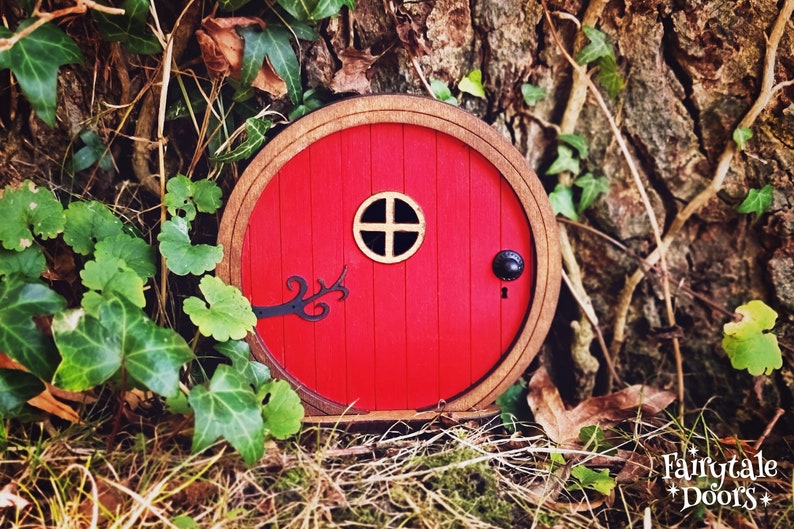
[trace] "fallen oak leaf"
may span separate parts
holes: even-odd
[[[635,385],[608,395],[588,398],[570,410],[566,409],[558,390],[543,367],[533,374],[529,382],[527,400],[536,422],[541,425],[548,437],[557,444],[564,446],[577,446],[581,444],[579,433],[584,426],[596,425],[602,428],[610,427],[637,416],[638,412],[648,415],[656,415],[676,399],[672,393],[647,386]]]

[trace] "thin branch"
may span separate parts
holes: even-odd
[[[80,15],[86,13],[89,8],[94,10],[113,15],[123,15],[126,10],[102,5],[90,0],[77,0],[76,6],[65,8],[50,12],[40,12],[37,7],[32,14],[36,20],[10,37],[4,38],[0,38],[0,53],[10,50],[16,43],[28,36],[47,23],[57,19],[72,15]]]

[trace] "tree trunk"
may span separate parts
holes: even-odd
[[[674,296],[676,329],[666,319],[659,273],[649,273],[634,293],[628,313],[626,339],[613,361],[621,379],[675,389],[677,382],[671,338],[677,335],[682,350],[687,409],[706,405],[756,433],[777,407],[791,403],[794,380],[790,366],[794,327],[794,219],[790,199],[794,194],[794,89],[789,86],[777,92],[752,128],[754,134],[744,150],[734,156],[726,179],[717,196],[688,220],[665,254]],[[760,92],[766,40],[778,15],[777,2],[765,0],[674,2],[625,0],[608,2],[594,23],[612,41],[626,88],[607,103],[628,146],[662,231],[682,208],[709,185],[735,129]],[[548,3],[552,21],[561,42],[556,42],[540,2],[443,0],[401,4],[362,0],[350,16],[330,22],[318,47],[337,51],[351,45],[382,55],[369,70],[372,92],[427,92],[421,78],[449,83],[462,106],[499,130],[517,146],[551,191],[558,177],[543,175],[556,153],[555,124],[562,120],[571,91],[573,71],[560,49],[582,45],[574,19],[586,16],[588,3],[571,0]],[[606,117],[589,95],[573,131],[587,139],[590,149],[586,169],[609,179],[610,189],[585,214],[581,222],[625,244],[623,250],[580,226],[566,226],[583,278],[583,283],[608,344],[612,340],[619,296],[627,278],[656,246],[649,218]],[[784,367],[771,376],[755,377],[733,368],[721,345],[723,327],[736,307],[752,299],[762,299],[780,313],[775,331],[783,345]],[[571,375],[571,323],[581,318],[573,297],[564,291],[553,331],[544,352],[566,396],[583,398],[582,386],[604,391],[607,378],[602,351],[594,340],[588,348],[602,362],[598,375],[590,380]],[[775,188],[771,209],[759,218],[735,211],[750,189],[768,184]],[[774,82],[789,80],[794,72],[794,29],[789,25],[778,49]],[[455,91],[458,81],[474,69],[482,69],[487,98],[480,99]],[[531,108],[523,101],[520,88],[526,82],[546,88],[547,96]],[[309,81],[321,85],[323,76],[314,74]],[[784,427],[791,432],[794,417]]]

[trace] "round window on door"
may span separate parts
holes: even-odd
[[[423,242],[426,226],[425,218],[421,208],[411,197],[395,191],[386,191],[372,195],[361,204],[356,212],[353,227],[355,241],[360,250],[369,258],[380,263],[391,264],[405,261],[417,252]]]

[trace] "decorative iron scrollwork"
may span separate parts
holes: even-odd
[[[297,276],[290,276],[285,283],[290,291],[294,291],[296,286],[298,290],[295,296],[290,300],[279,305],[271,306],[251,306],[258,319],[293,314],[307,321],[316,322],[326,317],[330,311],[329,305],[323,301],[316,304],[314,313],[307,312],[306,307],[325,295],[335,292],[340,293],[337,301],[343,301],[349,295],[349,291],[343,284],[347,271],[346,265],[339,277],[330,287],[326,286],[325,281],[321,278],[317,280],[321,288],[315,293],[307,297],[308,287],[307,281],[303,277]]]

